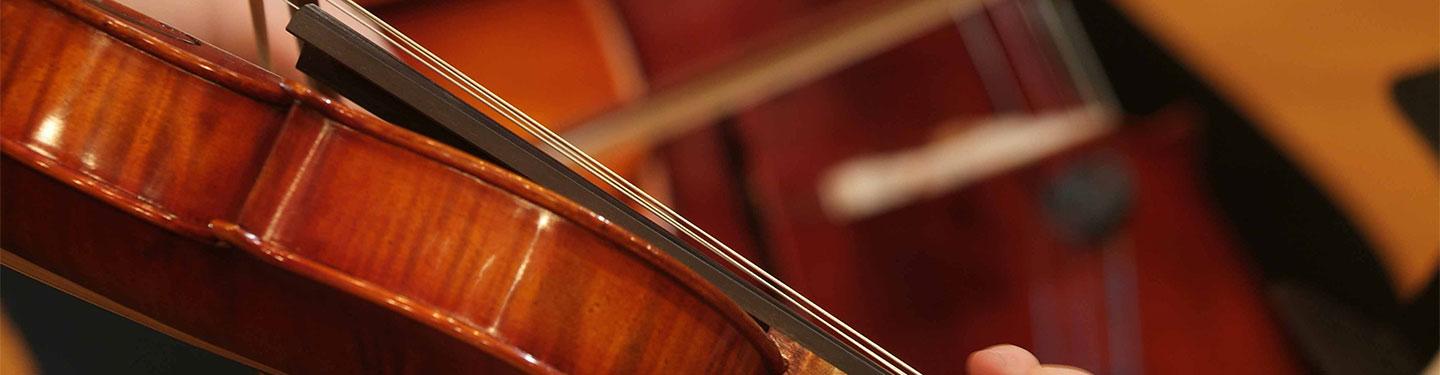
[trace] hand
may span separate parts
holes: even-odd
[[[974,375],[1086,375],[1090,373],[1074,367],[1054,365],[1042,365],[1034,355],[1022,348],[1012,345],[997,345],[972,353],[967,360],[967,369],[969,374]]]

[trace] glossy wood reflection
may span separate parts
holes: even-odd
[[[3,117],[3,247],[15,256],[174,329],[228,351],[254,365],[300,373],[610,372],[629,373],[748,373],[784,371],[779,354],[753,320],[701,279],[614,226],[560,197],[500,169],[383,122],[330,103],[297,84],[269,76],[115,4],[72,1],[5,0],[0,15],[0,113]]]

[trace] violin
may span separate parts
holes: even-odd
[[[311,74],[359,78],[340,90],[375,114],[418,121],[409,131],[240,60],[189,35],[110,1],[54,0],[4,0],[0,23],[0,149],[3,153],[3,264],[165,333],[266,372],[431,373],[471,372],[772,373],[803,370],[809,350],[849,373],[913,373],[912,369],[793,292],[743,284],[731,269],[749,270],[745,264],[715,264],[627,209],[555,162],[472,108],[431,111],[461,101],[407,70],[392,76],[367,76],[377,67],[405,66],[393,56],[356,56],[379,51],[312,5],[299,7],[290,31],[308,36],[302,62]],[[783,340],[790,362],[750,314],[807,346],[803,351]],[[483,124],[479,130],[454,128],[453,118]],[[502,132],[493,138],[477,139],[479,131]],[[412,95],[414,87],[439,99]]]

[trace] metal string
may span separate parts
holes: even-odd
[[[485,104],[583,169],[590,173],[742,271],[751,278],[760,281],[775,294],[813,318],[894,373],[920,373],[817,305],[680,215],[521,111],[391,26],[350,0],[343,0],[344,6],[335,0],[327,0],[331,5],[362,24],[471,96]]]

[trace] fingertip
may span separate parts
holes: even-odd
[[[1059,365],[1043,365],[1031,374],[1048,375],[1091,375],[1091,373],[1078,367]]]
[[[972,353],[967,360],[967,368],[971,374],[982,375],[1009,375],[1014,374],[1018,375],[1027,374],[1040,367],[1038,359],[1029,352],[1017,346],[1008,344],[994,346]]]

